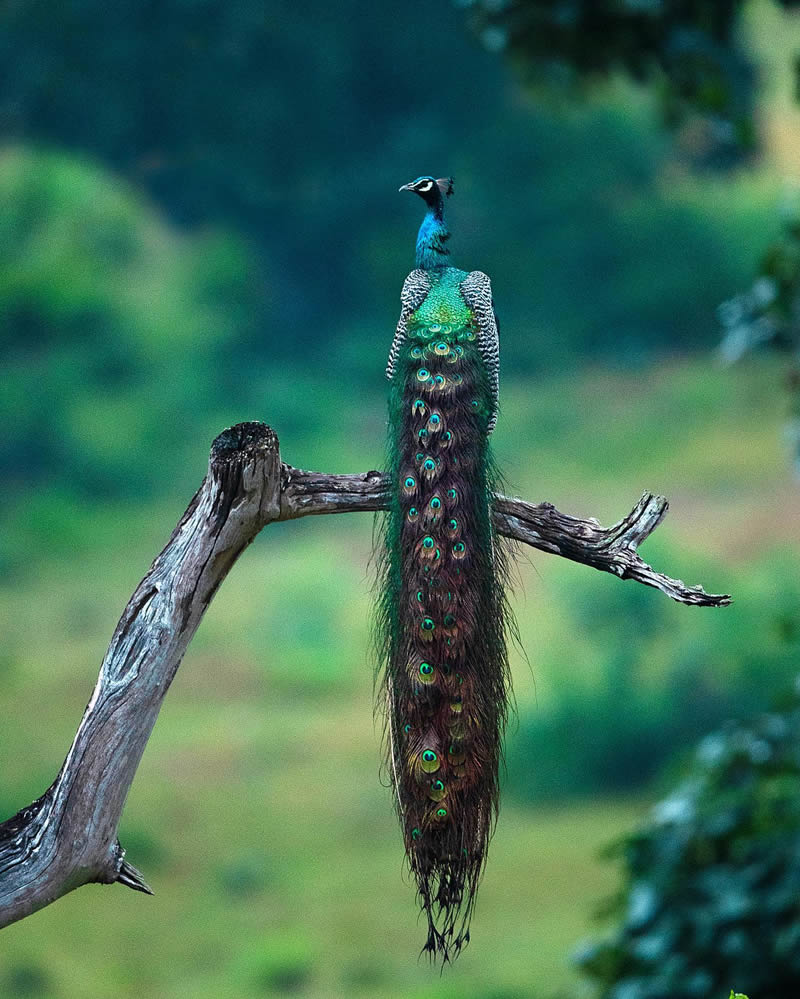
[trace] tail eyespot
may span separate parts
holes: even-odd
[[[431,684],[435,682],[435,669],[433,665],[427,662],[423,662],[419,667],[420,681],[425,684]]]
[[[444,782],[439,779],[437,779],[433,781],[432,780],[429,792],[429,797],[434,801],[440,801],[445,796],[446,790]]]

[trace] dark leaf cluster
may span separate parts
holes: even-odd
[[[461,5],[469,8],[472,26],[487,48],[508,54],[532,83],[563,89],[618,73],[658,89],[666,119],[672,124],[685,123],[688,117],[696,119],[687,134],[689,151],[697,159],[719,165],[734,161],[754,146],[753,112],[754,70],[736,35],[742,0],[460,0]],[[796,6],[796,0],[781,0],[785,8]]]
[[[776,999],[795,994],[800,975],[800,693],[794,692],[779,709],[747,723],[731,723],[702,740],[688,772],[675,791],[654,808],[651,818],[639,831],[615,848],[625,867],[626,887],[611,907],[620,921],[612,937],[583,947],[575,961],[600,987],[600,995],[609,999],[683,999],[727,994],[731,985],[761,999]]]

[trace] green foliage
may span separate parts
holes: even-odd
[[[732,979],[761,999],[781,999],[793,993],[800,975],[800,917],[797,900],[800,892],[800,766],[796,749],[800,743],[800,693],[794,692],[780,710],[759,716],[749,723],[730,723],[703,739],[681,784],[654,808],[651,819],[616,848],[625,865],[625,889],[615,906],[621,922],[609,940],[587,946],[577,958],[578,965],[601,986],[601,995],[616,999],[647,999],[658,996],[693,997],[721,993]]]
[[[796,470],[800,475],[800,199],[796,194],[783,205],[782,229],[779,236],[768,248],[761,261],[751,287],[720,305],[719,316],[725,334],[720,349],[723,358],[730,363],[737,361],[748,352],[763,345],[768,345],[789,356],[790,362],[786,383],[791,393],[791,416],[786,429],[786,434],[791,443]]]
[[[50,978],[44,966],[37,962],[21,962],[13,964],[4,972],[0,972],[0,981],[3,987],[3,995],[20,999],[33,999],[50,995]]]
[[[800,594],[793,560],[768,559],[762,565],[771,574],[772,586],[763,589],[760,580],[737,579],[735,605],[721,614],[711,614],[701,624],[642,586],[606,584],[607,580],[584,576],[572,577],[556,598],[565,610],[559,627],[564,630],[554,654],[563,662],[581,662],[581,670],[562,680],[546,705],[530,705],[520,712],[518,732],[509,740],[507,794],[524,801],[605,790],[626,791],[641,786],[662,771],[669,760],[711,727],[729,717],[748,713],[757,704],[764,704],[763,691],[777,689],[793,675],[800,653],[798,635],[781,633],[783,619],[794,620]],[[661,544],[655,564],[675,566],[681,557],[677,549]],[[593,674],[603,678],[596,684],[590,679]]]
[[[742,44],[739,20],[744,0],[579,0],[457,0],[458,5],[470,9],[470,23],[489,51],[505,52],[531,82],[556,90],[574,89],[577,84],[622,73],[657,90],[666,119],[674,125],[698,114],[705,125],[690,140],[694,158],[718,165],[734,162],[755,143],[754,97],[757,75]],[[798,0],[779,0],[784,8],[796,7]]]
[[[0,197],[6,206],[0,226],[0,346],[4,357],[4,388],[0,417],[9,430],[0,441],[0,474],[10,483],[28,484],[56,478],[80,503],[88,497],[148,494],[166,474],[158,459],[158,444],[168,439],[173,453],[197,437],[197,410],[219,408],[231,356],[244,338],[257,297],[250,281],[248,255],[237,240],[211,233],[182,238],[168,228],[141,195],[91,164],[59,153],[9,147],[0,154]]]
[[[0,10],[0,69],[3,96],[0,131],[3,140],[77,156],[83,166],[61,171],[45,194],[68,199],[71,184],[86,190],[90,178],[80,174],[88,157],[101,188],[115,187],[149,216],[159,209],[160,253],[147,246],[153,267],[142,289],[140,314],[126,319],[144,324],[182,289],[186,310],[202,328],[197,365],[209,359],[227,395],[255,404],[240,370],[257,359],[256,370],[290,362],[299,369],[331,370],[354,379],[380,370],[397,310],[398,285],[413,261],[414,215],[396,192],[399,182],[428,169],[457,176],[452,211],[454,265],[480,266],[493,276],[503,325],[504,363],[529,370],[611,355],[629,362],[662,350],[713,344],[712,310],[747,275],[751,259],[766,243],[753,211],[771,201],[773,182],[763,180],[760,191],[737,179],[722,202],[705,189],[688,204],[682,180],[664,173],[669,152],[647,100],[628,91],[569,115],[541,109],[512,88],[501,62],[480,51],[464,28],[463,15],[446,4],[380,4],[345,15],[319,0],[294,8],[271,0],[256,7],[248,0],[164,1],[154,13],[132,0],[110,6],[96,0],[75,0],[68,5],[6,4]],[[91,265],[84,245],[74,263],[63,252],[58,259],[57,297],[72,297],[72,312],[50,313],[48,344],[62,343],[62,322],[75,335],[98,323],[110,380],[141,368],[90,289],[95,271],[142,246],[123,220],[111,219]],[[84,375],[85,361],[71,353],[56,390]],[[111,484],[99,474],[100,455],[91,470],[100,489],[119,489],[128,469],[117,467]],[[11,301],[17,339],[26,340],[25,309]],[[200,301],[219,308],[198,318],[193,281],[206,285]],[[122,418],[105,404],[100,411],[116,431]],[[209,358],[205,318],[210,318],[217,351]],[[191,415],[181,406],[169,422],[182,428]],[[184,378],[171,356],[169,389]],[[61,458],[43,443],[42,468]],[[161,404],[165,380],[154,378],[150,387]],[[435,84],[417,68],[436,65]],[[105,210],[109,197],[100,193],[93,213]],[[23,221],[30,203],[15,195]],[[237,232],[234,241],[207,235]],[[700,260],[705,281],[694,280]],[[39,211],[51,218],[58,204]]]

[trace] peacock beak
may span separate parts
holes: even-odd
[[[413,182],[408,182],[410,183],[405,184],[399,188],[399,192],[406,191],[414,191]]]

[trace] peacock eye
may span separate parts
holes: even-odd
[[[443,623],[446,628],[451,628],[455,625],[456,621],[454,616],[450,614],[444,616]]]
[[[436,812],[437,817],[441,818],[445,818],[448,813],[446,808],[440,807]]]
[[[431,458],[427,458],[424,463],[424,469],[430,472],[436,469],[436,465],[435,461]]]
[[[422,619],[421,626],[422,630],[427,631],[431,631],[435,628],[434,621],[430,618],[427,617]]]
[[[406,488],[410,489],[414,487],[416,483],[414,478],[412,476],[408,476],[405,480],[404,484]]]
[[[420,673],[426,676],[431,675],[434,671],[434,667],[429,663],[423,661],[419,668]]]
[[[416,827],[412,829],[411,835],[413,840],[417,840],[420,837],[421,833],[420,829]]]
[[[430,505],[432,509],[436,510],[440,509],[441,505],[441,501],[439,497],[435,497],[431,499]]]
[[[434,539],[430,536],[425,536],[423,539],[422,544],[424,548],[429,549],[433,548],[434,544]]]
[[[418,437],[420,441],[425,441],[428,436],[428,430],[425,428],[421,428],[418,433]]]
[[[457,553],[461,553],[465,551],[465,544],[462,542],[458,542],[453,545],[453,551]]]
[[[457,499],[457,491],[454,487],[448,490],[447,495],[449,499],[453,500]]]
[[[420,411],[424,415],[426,408],[424,401],[420,399],[416,399],[412,405],[412,413],[415,414]]]
[[[403,730],[405,734],[409,734],[411,732],[412,726],[408,723],[406,723],[403,728]]]
[[[441,416],[437,413],[433,413],[429,419],[429,423],[434,426],[438,426],[441,421]]]
[[[454,518],[449,521],[449,526],[451,530],[456,531],[458,528],[458,523],[457,519]]]
[[[422,760],[428,763],[436,762],[437,758],[436,753],[432,750],[428,749],[422,752]]]
[[[425,382],[430,378],[430,372],[425,368],[419,368],[416,375],[418,381]]]
[[[409,508],[407,516],[408,518],[412,522],[417,519],[419,512],[417,508],[413,506]]]
[[[430,324],[429,329],[430,333],[437,333],[441,332],[442,328],[441,324]]]
[[[414,346],[410,352],[410,356],[416,359],[423,357],[423,350],[418,346]]]
[[[441,780],[437,779],[431,783],[431,787],[433,791],[440,791],[444,790],[444,784]]]
[[[444,436],[445,441],[451,441],[453,436],[452,432],[448,430],[444,433],[443,438]]]
[[[442,387],[445,382],[445,378],[441,374],[437,374],[434,380],[437,387]]]

